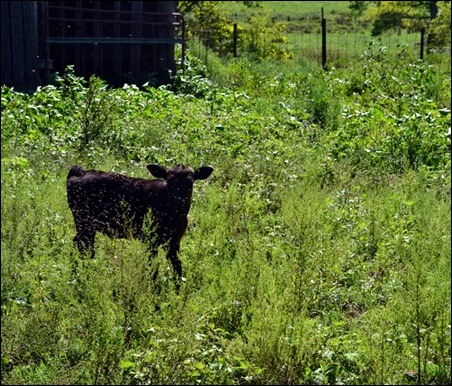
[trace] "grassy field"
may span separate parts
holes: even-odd
[[[346,68],[306,68],[292,62],[292,67],[273,61],[250,62],[246,57],[227,60],[210,53],[208,67],[196,57],[190,45],[184,70],[175,75],[173,85],[157,88],[128,85],[114,90],[93,76],[88,83],[75,76],[71,68],[53,84],[27,94],[2,86],[1,147],[2,220],[1,267],[1,383],[10,385],[27,384],[147,384],[451,384],[451,280],[450,68],[414,60],[401,49],[396,59],[378,46]],[[160,273],[155,281],[151,279],[146,246],[135,240],[114,240],[98,235],[96,259],[80,259],[72,243],[75,228],[67,202],[65,186],[68,169],[74,164],[150,179],[145,166],[153,162],[167,167],[181,162],[194,168],[208,163],[215,171],[208,180],[196,182],[187,233],[181,243],[181,257],[185,280],[179,294],[174,289],[171,267],[162,250],[151,265]]]
[[[292,15],[315,14],[320,14],[323,7],[325,17],[329,14],[333,15],[343,13],[350,13],[348,1],[290,1],[286,2],[274,1],[265,1],[263,3],[266,8],[270,9],[283,20]]]
[[[279,21],[299,20],[306,17],[311,17],[315,15],[320,18],[322,7],[326,16],[340,14],[347,14],[351,12],[348,7],[349,1],[265,1],[262,2],[263,7],[271,12],[272,17],[274,17]],[[230,14],[236,15],[237,20],[244,20],[253,12],[258,12],[252,9],[243,11],[243,5],[239,4],[236,2],[226,2],[220,6]]]

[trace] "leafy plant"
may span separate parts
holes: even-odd
[[[68,70],[56,83],[27,94],[2,86],[2,270],[2,384],[65,384],[340,384],[444,384],[450,381],[450,87],[450,73],[412,58],[402,48],[397,63],[381,47],[373,43],[351,70],[332,68],[326,72],[269,61],[254,62],[244,57],[229,61],[213,56],[207,64],[188,49],[187,61],[170,86],[108,88],[101,79],[80,80]],[[171,269],[162,250],[149,268],[146,249],[139,241],[110,239],[98,234],[96,259],[80,259],[73,245],[74,225],[66,200],[65,182],[71,163],[150,179],[144,165],[153,162],[163,164],[212,165],[215,170],[210,181],[195,187],[187,232],[180,253],[186,277],[178,295],[171,284]],[[158,280],[151,280],[150,269],[158,270]]]

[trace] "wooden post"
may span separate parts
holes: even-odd
[[[422,28],[421,31],[420,51],[420,59],[423,60],[424,58],[424,54],[425,36],[425,28]]]
[[[238,36],[237,27],[237,23],[234,23],[233,26],[233,57],[237,57],[237,44]]]
[[[323,6],[321,9],[321,18],[322,38],[322,66],[325,71],[327,68],[326,64],[327,60],[327,56],[326,37],[326,20],[324,17]]]

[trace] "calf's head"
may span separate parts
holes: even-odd
[[[209,177],[213,171],[213,168],[209,166],[204,166],[197,169],[195,171],[183,165],[177,165],[167,169],[159,165],[153,164],[148,164],[147,168],[151,174],[155,177],[163,179],[166,181],[166,189],[168,204],[174,211],[178,212],[182,215],[187,214],[190,208],[194,181],[199,180],[203,180]]]

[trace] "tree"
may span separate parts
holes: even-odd
[[[406,28],[413,31],[417,30],[418,32],[424,26],[429,18],[430,12],[430,5],[431,1],[383,1],[378,3],[372,30],[372,35],[377,36],[392,29]]]
[[[430,21],[429,30],[430,32],[428,41],[428,45],[429,49],[448,47],[450,48],[451,42],[451,5],[450,1],[442,1],[437,3],[437,12],[436,16]]]
[[[349,9],[353,12],[354,12],[360,16],[366,11],[368,7],[371,3],[375,3],[377,4],[380,2],[378,1],[349,1]]]
[[[378,36],[389,30],[398,30],[405,28],[411,31],[420,31],[424,29],[428,31],[427,38],[427,45],[429,50],[442,48],[449,44],[451,31],[450,24],[450,1],[365,1],[366,5],[358,5],[351,1],[350,7],[356,10],[362,12],[363,16],[373,21],[371,32],[373,36]]]
[[[293,54],[288,51],[283,45],[289,41],[285,35],[285,26],[281,23],[277,23],[266,13],[264,2],[258,1],[237,1],[247,8],[254,8],[259,11],[252,14],[244,27],[239,26],[239,40],[241,43],[241,49],[245,51],[251,58],[258,60],[265,58],[280,59],[286,60],[292,58]],[[219,7],[220,3],[226,3],[226,1],[180,1],[178,5],[179,11],[185,15],[187,25],[187,29],[190,33],[199,37],[205,45],[221,55],[226,55],[232,53],[233,38],[233,21],[229,19],[221,11]]]
[[[402,28],[406,28],[412,31],[419,31],[427,26],[429,21],[434,19],[438,12],[438,3],[450,3],[448,2],[440,2],[431,0],[429,1],[350,1],[349,8],[360,16],[372,21],[373,25],[371,32],[373,36],[377,36],[389,30],[398,30]]]
[[[197,35],[202,40],[205,45],[220,54],[225,54],[232,51],[232,44],[233,22],[226,17],[219,9],[219,5],[227,1],[178,1],[178,9],[185,17],[189,34]],[[242,3],[244,7],[248,8],[255,7],[259,7],[260,1],[242,1],[236,3]]]

